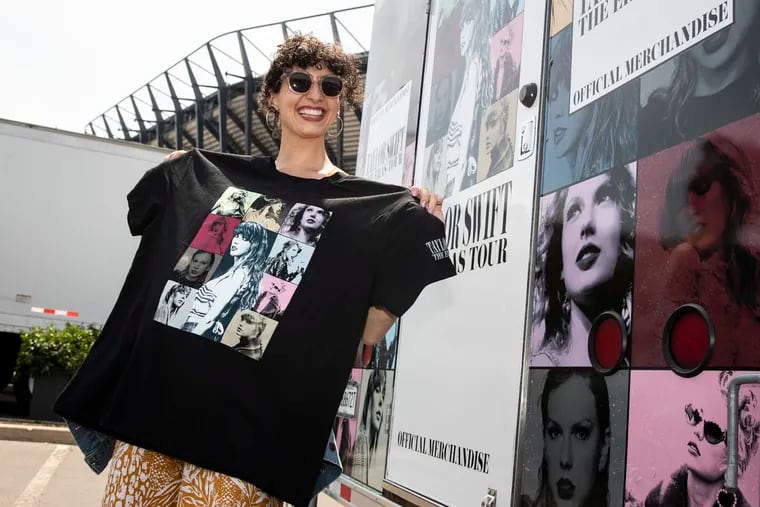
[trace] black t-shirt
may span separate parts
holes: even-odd
[[[128,196],[130,232],[143,236],[118,300],[89,356],[57,401],[56,411],[67,419],[137,445],[248,481],[291,504],[307,503],[312,493],[326,444],[371,306],[382,305],[398,317],[405,313],[426,285],[456,273],[446,253],[443,223],[416,203],[408,190],[338,173],[322,179],[296,178],[277,171],[271,158],[255,158],[197,150],[149,170]],[[176,277],[198,250],[215,253],[215,261],[200,289],[181,286]],[[232,348],[241,343],[251,343],[250,350]]]

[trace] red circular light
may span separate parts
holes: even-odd
[[[611,369],[617,366],[623,352],[623,332],[616,318],[609,317],[600,322],[596,330],[594,338],[594,347],[593,349],[597,364],[605,369]]]
[[[706,360],[710,350],[710,331],[706,319],[700,314],[696,312],[685,312],[676,318],[672,326],[670,334],[670,350],[673,361],[681,368],[689,370],[696,368]]]

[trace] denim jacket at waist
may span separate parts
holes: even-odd
[[[65,420],[79,448],[84,455],[84,460],[96,474],[100,474],[107,466],[113,455],[115,442],[113,438],[99,432],[67,420]],[[315,486],[314,495],[320,492],[341,475],[343,470],[337,448],[334,434],[331,430],[324,454],[320,474]]]

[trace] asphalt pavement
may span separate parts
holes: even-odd
[[[64,425],[8,419],[0,419],[0,486],[0,507],[97,507],[101,505],[107,471],[97,476],[84,462],[81,451],[74,445],[70,434]],[[342,507],[339,503],[325,495],[320,495],[317,507]]]
[[[97,475],[92,472],[82,459],[82,454],[76,446],[55,443],[7,440],[0,440],[0,505],[11,507],[93,507],[101,505],[102,496],[106,478],[105,474]]]

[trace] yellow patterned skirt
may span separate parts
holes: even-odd
[[[102,507],[282,507],[283,503],[265,493],[255,486],[239,479],[198,467],[162,454],[123,443],[117,442],[111,463]]]

